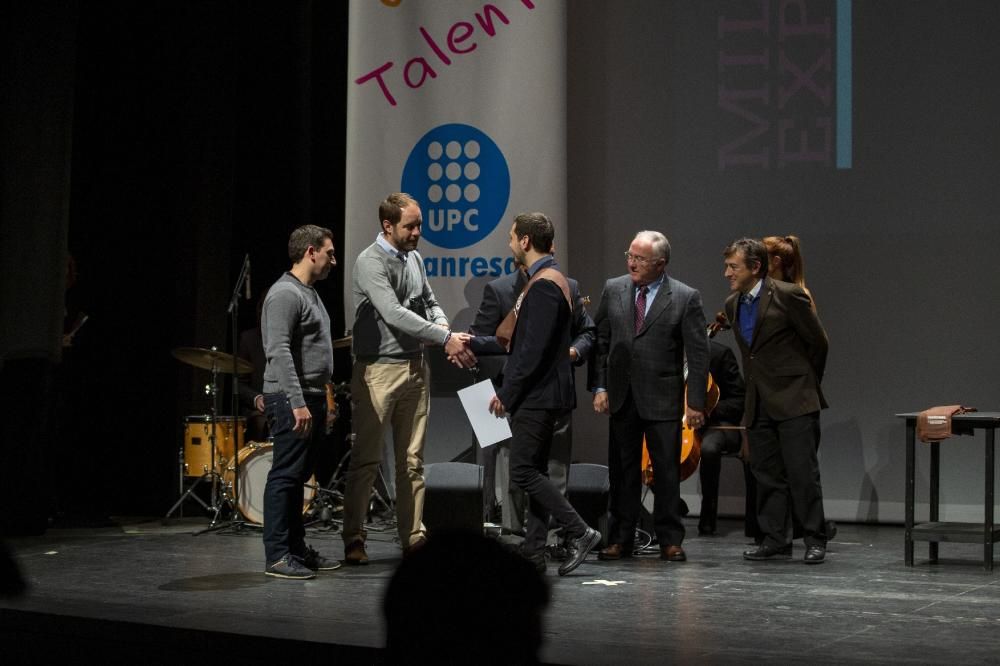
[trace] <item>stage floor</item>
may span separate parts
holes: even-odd
[[[1000,574],[983,571],[981,546],[943,543],[939,564],[928,564],[926,544],[917,543],[917,566],[903,567],[903,528],[842,525],[823,565],[804,566],[800,541],[792,561],[753,563],[742,560],[742,522],[720,520],[720,536],[687,539],[688,563],[664,563],[652,556],[612,563],[598,561],[594,554],[572,575],[560,578],[550,564],[551,604],[546,615],[542,662],[568,664],[811,662],[832,663],[1000,663]],[[390,533],[370,533],[371,565],[322,573],[312,581],[286,581],[263,576],[262,543],[257,530],[191,536],[208,520],[184,518],[163,526],[159,519],[121,519],[115,527],[91,529],[50,529],[44,536],[8,541],[31,588],[21,599],[0,599],[0,635],[4,663],[45,662],[55,657],[102,658],[102,662],[201,663],[221,658],[231,664],[296,662],[301,659],[349,659],[350,663],[377,663],[384,634],[380,606],[384,586],[401,557]],[[339,533],[311,531],[309,541],[326,555],[343,556]],[[506,642],[517,639],[498,629],[486,650],[503,650]],[[414,655],[414,664],[434,658]]]

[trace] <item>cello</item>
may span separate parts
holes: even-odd
[[[680,456],[680,481],[684,481],[696,471],[700,462],[702,433],[698,430],[687,424],[686,409],[682,421]],[[706,418],[717,405],[720,398],[720,389],[709,372],[708,377],[706,397]],[[642,448],[642,483],[647,486],[653,486],[653,468],[644,436]],[[718,312],[713,322],[707,326],[707,335],[710,340],[721,330],[727,330],[731,327],[724,312]],[[687,407],[687,390],[686,381],[688,370],[685,360],[684,370],[685,384],[685,407]]]

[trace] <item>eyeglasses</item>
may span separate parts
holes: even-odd
[[[635,261],[638,264],[645,266],[654,263],[660,259],[658,258],[647,258],[637,255],[635,255],[629,252],[625,252],[624,255],[627,262]]]

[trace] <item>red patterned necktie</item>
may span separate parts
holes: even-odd
[[[646,296],[649,290],[648,286],[643,285],[639,290],[639,294],[636,300],[635,307],[635,315],[634,319],[635,327],[635,333],[638,334],[641,330],[644,324],[646,308]]]

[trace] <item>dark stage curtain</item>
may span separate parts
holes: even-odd
[[[290,229],[307,222],[328,226],[342,239],[347,17],[344,3],[296,2],[231,2],[178,2],[22,3],[4,23],[3,172],[3,387],[41,411],[46,426],[31,447],[46,456],[34,466],[44,480],[22,501],[54,511],[92,515],[165,513],[178,491],[177,463],[185,416],[208,413],[210,373],[178,362],[169,352],[179,346],[231,348],[231,329],[226,308],[245,254],[251,254],[254,298],[240,303],[240,330],[255,325],[255,299],[289,264],[285,247]],[[344,330],[340,272],[320,286],[338,332]],[[89,319],[59,359],[64,316],[83,312]],[[3,450],[22,446],[18,428],[6,420]],[[76,260],[77,281],[65,291],[66,251]],[[229,414],[228,377],[224,377],[222,411]],[[19,361],[25,340],[34,341],[28,361]]]

